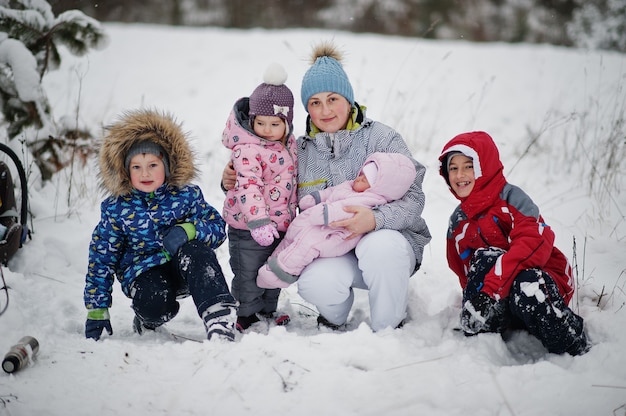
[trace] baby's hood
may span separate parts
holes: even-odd
[[[399,153],[395,153],[377,152],[370,155],[366,160],[364,166],[370,162],[375,164],[377,169],[376,178],[374,183],[368,191],[373,192],[384,197],[388,202],[402,198],[415,180],[416,170],[414,163],[409,157]],[[359,174],[362,174],[362,168]]]
[[[168,154],[170,174],[166,181],[171,186],[180,187],[188,184],[199,174],[194,162],[195,156],[190,146],[187,133],[183,132],[181,124],[177,123],[171,114],[154,110],[141,109],[125,111],[114,123],[106,128],[106,133],[99,150],[99,182],[100,188],[114,196],[130,193],[133,188],[131,183],[129,174],[125,167],[125,159],[129,150],[134,144],[148,140],[160,145]]]

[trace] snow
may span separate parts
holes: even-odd
[[[40,99],[41,89],[39,86],[40,77],[37,71],[37,67],[35,58],[27,49],[22,42],[7,37],[5,33],[0,33],[0,63],[9,67],[14,77],[16,94],[22,101],[37,101]]]
[[[229,152],[221,144],[221,132],[231,107],[239,97],[249,95],[262,80],[263,71],[272,61],[282,64],[290,75],[286,83],[297,96],[313,43],[331,38],[346,52],[345,65],[359,103],[367,106],[369,116],[395,127],[428,170],[423,187],[428,198],[424,215],[433,235],[421,269],[410,279],[409,320],[401,330],[370,331],[367,292],[358,291],[346,333],[317,330],[314,309],[299,297],[295,286],[282,291],[279,307],[293,317],[289,327],[260,326],[231,344],[173,339],[166,331],[142,336],[132,333],[130,304],[116,283],[111,311],[114,334],[96,342],[84,338],[85,311],[82,296],[90,235],[98,220],[101,194],[96,187],[95,160],[66,168],[42,187],[34,172],[29,179],[33,237],[3,269],[10,295],[8,309],[0,318],[0,355],[26,334],[38,338],[41,351],[30,366],[11,375],[0,373],[0,415],[278,415],[287,412],[305,415],[626,415],[626,300],[624,150],[626,56],[615,53],[569,49],[543,45],[479,44],[401,38],[311,30],[247,31],[109,24],[110,46],[78,58],[66,53],[60,69],[44,76],[44,86],[56,119],[68,119],[97,133],[124,110],[145,106],[172,111],[190,132],[202,166],[199,182],[208,201],[220,209],[224,200],[218,183]],[[557,235],[557,244],[573,262],[579,287],[571,306],[584,318],[593,349],[582,357],[548,354],[534,338],[520,332],[505,341],[495,333],[466,338],[457,330],[461,298],[460,285],[445,261],[444,241],[448,219],[456,203],[437,171],[437,158],[444,143],[458,133],[485,129],[499,144],[507,178],[530,194]],[[190,299],[184,299],[178,316],[165,326],[168,332],[199,340],[205,331]],[[305,110],[296,101],[294,125],[298,134],[304,131]],[[231,280],[226,243],[217,252],[228,281]],[[0,291],[0,307],[6,303]]]

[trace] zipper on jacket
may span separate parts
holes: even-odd
[[[330,149],[331,154],[334,158],[335,152],[334,146],[335,140],[335,133],[328,133],[328,140],[327,144]]]
[[[477,229],[477,233],[483,242],[488,246],[490,246],[490,244],[485,238],[482,234],[481,232],[481,228],[479,226]]]
[[[496,225],[500,230],[507,241],[511,240],[510,239],[507,235],[504,229],[501,224],[500,224],[498,219],[497,216],[494,215],[492,218]]]

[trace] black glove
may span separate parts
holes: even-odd
[[[502,332],[506,325],[504,317],[504,302],[495,300],[484,292],[480,292],[475,296],[464,303],[461,313],[461,327],[465,334],[469,336],[484,332]]]
[[[166,250],[170,255],[175,256],[180,247],[184,244],[189,241],[188,235],[184,228],[180,226],[173,226],[165,231],[163,237],[163,245]]]
[[[91,338],[97,341],[100,339],[103,329],[106,329],[109,335],[113,334],[111,323],[109,319],[99,320],[91,319],[87,319],[85,326],[85,334],[86,338]]]

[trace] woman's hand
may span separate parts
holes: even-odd
[[[236,172],[233,165],[232,161],[229,161],[225,167],[223,171],[222,178],[222,185],[225,190],[228,191],[233,189],[235,185],[236,181]]]
[[[372,210],[368,208],[360,206],[347,206],[343,208],[345,212],[354,213],[353,217],[344,220],[331,222],[329,225],[333,227],[342,227],[351,232],[352,234],[346,238],[348,239],[352,239],[375,229],[376,225],[374,214]]]

